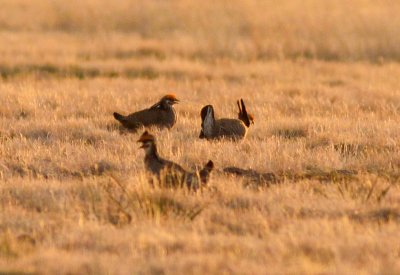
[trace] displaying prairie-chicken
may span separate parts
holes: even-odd
[[[157,151],[156,141],[154,136],[145,131],[137,141],[143,144],[140,148],[145,149],[145,156],[144,161],[146,169],[154,176],[157,178],[161,186],[174,188],[186,186],[188,189],[196,191],[201,187],[207,184],[214,166],[213,162],[210,159],[200,171],[196,172],[189,172],[187,171],[179,165],[173,162],[160,157]]]
[[[120,114],[116,112],[113,113],[115,119],[121,123],[123,127],[134,131],[141,127],[155,126],[161,128],[169,128],[173,127],[177,120],[177,116],[175,111],[173,105],[179,102],[175,95],[171,94],[167,94],[160,99],[161,100],[149,108],[130,114],[126,116]]]
[[[214,109],[212,105],[207,105],[203,107],[201,111],[202,127],[199,138],[213,139],[226,138],[237,140],[245,137],[249,128],[251,124],[254,124],[254,117],[247,112],[243,99],[236,101],[239,108],[238,119],[230,119],[226,118],[218,119],[215,118],[215,113]]]

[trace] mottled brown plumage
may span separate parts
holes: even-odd
[[[194,191],[207,184],[214,166],[213,162],[210,160],[200,171],[194,172],[188,172],[178,164],[160,157],[157,151],[156,141],[154,136],[145,131],[138,141],[142,143],[142,147],[145,151],[145,156],[144,160],[147,171],[157,178],[161,186],[176,188],[185,186],[189,189]]]
[[[237,102],[239,109],[238,119],[231,119],[227,118],[217,119],[215,117],[214,109],[212,105],[208,105],[202,108],[201,113],[202,122],[201,127],[202,127],[199,138],[213,139],[226,138],[235,140],[242,139],[246,136],[248,129],[253,122],[254,125],[254,118],[252,115],[248,114],[243,99],[240,100],[241,106],[237,100]]]
[[[237,176],[242,177],[248,181],[245,185],[246,186],[261,187],[265,187],[270,185],[271,184],[275,184],[279,182],[281,180],[273,173],[261,173],[251,169],[244,169],[231,166],[233,167],[227,167],[223,169],[224,172],[228,174],[232,174]]]
[[[154,126],[161,128],[169,128],[173,127],[176,122],[177,118],[173,105],[179,102],[175,95],[169,94],[161,98],[159,102],[148,108],[125,116],[115,112],[113,114],[115,119],[119,121],[122,125],[124,127],[130,130],[134,131],[143,126],[145,127]]]

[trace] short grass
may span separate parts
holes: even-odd
[[[399,22],[394,1],[307,1],[299,2],[287,0],[278,5],[268,1],[212,1],[202,5],[189,1],[117,1],[112,5],[107,1],[5,1],[0,13],[0,272],[19,274],[273,274],[400,274],[400,105]],[[167,190],[149,187],[143,163],[144,154],[136,141],[141,133],[125,134],[120,132],[111,112],[127,113],[153,105],[163,94],[174,92],[181,101],[176,107],[179,122],[170,130],[149,129],[157,138],[160,154],[193,170],[212,159],[216,167],[208,188],[194,194],[183,190]],[[218,117],[237,117],[236,101],[242,97],[256,120],[246,139],[240,142],[200,140],[200,108],[213,103]],[[222,170],[227,167],[241,168],[240,175],[227,175]]]

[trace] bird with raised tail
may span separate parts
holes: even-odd
[[[192,172],[187,171],[178,164],[160,157],[158,153],[155,137],[146,130],[137,141],[143,144],[139,147],[145,149],[145,154],[144,163],[147,171],[151,174],[156,177],[162,187],[177,188],[186,186],[189,190],[193,190],[195,191],[209,183],[210,175],[214,167],[213,163],[210,159],[200,171]]]
[[[252,114],[247,113],[246,107],[244,103],[243,99],[236,101],[239,108],[238,119],[232,119],[227,118],[215,119],[215,113],[214,109],[212,105],[207,105],[202,108],[201,113],[201,117],[202,121],[201,126],[201,130],[199,138],[212,139],[217,139],[224,138],[236,140],[243,139],[247,135],[248,129],[252,123],[254,125],[254,118]]]
[[[149,108],[132,113],[126,116],[115,112],[113,114],[114,118],[120,122],[122,126],[132,131],[136,131],[139,127],[147,127],[154,126],[160,128],[172,128],[175,124],[177,120],[177,116],[175,111],[173,105],[178,103],[179,101],[174,94],[168,94],[163,96],[160,100]]]

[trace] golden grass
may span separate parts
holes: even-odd
[[[398,65],[341,64],[318,62],[269,62],[258,65],[269,69],[269,77],[231,81],[226,78],[187,80],[164,77],[153,79],[104,78],[84,79],[31,76],[13,78],[0,83],[2,107],[0,124],[1,230],[0,260],[5,271],[29,271],[43,273],[159,273],[207,272],[264,273],[303,273],[398,272],[398,243],[400,222],[399,197],[399,87],[392,72],[400,69]],[[147,106],[164,94],[173,90],[183,102],[176,107],[179,115],[178,124],[170,131],[152,130],[157,136],[161,154],[191,169],[202,165],[211,158],[217,166],[209,188],[198,194],[153,189],[148,186],[143,169],[143,154],[136,142],[138,134],[120,134],[111,114],[115,111],[127,112]],[[258,118],[246,140],[238,143],[223,141],[209,142],[198,139],[200,124],[199,111],[203,104],[214,103],[219,116],[236,116],[235,98],[245,97],[249,109]],[[281,178],[276,184],[266,185],[253,178],[243,178],[222,174],[222,168],[235,166],[262,172],[272,172]],[[342,81],[340,86],[329,84],[338,78]]]
[[[3,0],[0,15],[0,272],[22,274],[217,274],[225,273],[248,274],[400,274],[400,188],[400,82],[400,60],[398,3],[391,1],[282,1],[278,4],[271,1],[165,1],[93,0],[87,1]],[[196,193],[150,188],[143,166],[144,153],[136,142],[140,134],[121,134],[111,114],[115,111],[126,113],[149,106],[170,91],[176,93],[181,102],[177,107],[178,124],[171,131],[150,129],[156,135],[161,155],[195,171],[211,158],[216,167],[208,188]],[[237,98],[244,98],[248,110],[257,118],[246,139],[240,142],[200,140],[200,108],[213,103],[218,117],[237,117]],[[242,168],[242,176],[223,173],[223,169],[232,166]]]
[[[375,62],[386,60],[400,60],[400,21],[397,12],[400,7],[398,1],[386,0],[381,1],[365,0],[356,0],[349,2],[344,0],[330,1],[308,0],[304,1],[284,0],[277,3],[271,0],[261,1],[254,0],[214,1],[208,0],[200,2],[185,0],[163,1],[151,0],[147,1],[119,0],[111,2],[106,0],[66,1],[32,0],[28,2],[24,0],[3,0],[0,15],[0,30],[7,32],[29,32],[32,51],[41,44],[51,48],[57,43],[60,35],[69,37],[62,46],[68,45],[68,41],[76,39],[74,35],[81,34],[80,38],[87,42],[71,50],[80,52],[80,57],[87,59],[98,57],[123,59],[140,55],[150,55],[162,59],[171,54],[182,55],[192,59],[211,61],[218,57],[240,60],[251,60],[299,58],[315,58],[327,60],[369,60]],[[146,37],[148,47],[139,47],[132,45],[131,41]],[[49,34],[58,33],[47,38],[37,37],[33,33]],[[63,48],[58,57],[67,55],[72,48]],[[116,34],[123,37],[123,42],[114,38]],[[7,44],[16,44],[16,40],[10,39]],[[98,48],[96,52],[88,51],[87,48]],[[92,40],[95,36],[100,36],[100,41]],[[46,53],[53,56],[54,50]]]

